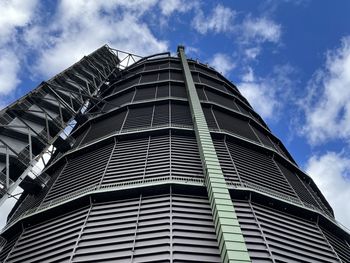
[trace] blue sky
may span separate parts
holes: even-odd
[[[250,0],[222,1],[148,0],[74,1],[0,0],[0,107],[5,106],[26,93],[42,81],[51,77],[107,42],[113,48],[143,55],[166,51],[175,52],[178,44],[184,44],[189,57],[198,59],[214,67],[235,83],[272,130],[284,143],[302,169],[312,176],[334,208],[338,220],[350,228],[350,156],[349,152],[350,128],[350,1],[316,1],[306,0],[262,1]]]

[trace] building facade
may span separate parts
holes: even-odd
[[[213,69],[199,62],[186,58],[184,48],[179,46],[177,58],[165,53],[141,59],[124,69],[120,68],[121,59],[107,47],[103,47],[36,89],[38,95],[34,101],[32,93],[21,99],[30,103],[26,114],[12,110],[18,103],[9,106],[1,115],[8,114],[6,126],[19,119],[32,130],[37,127],[29,136],[35,143],[26,162],[20,159],[22,151],[2,151],[3,175],[8,174],[7,190],[18,181],[24,192],[9,216],[7,225],[2,232],[0,262],[289,262],[350,262],[350,234],[335,221],[332,209],[310,177],[301,170],[278,138],[272,134],[266,124],[232,83]],[[57,148],[41,175],[33,179],[20,177],[33,156],[42,153],[49,143]],[[69,137],[63,140],[57,135],[72,119],[76,123]],[[8,131],[2,140],[12,150],[17,143]],[[45,115],[28,111],[35,106],[55,117],[45,122]],[[53,120],[59,121],[63,127],[54,129]]]

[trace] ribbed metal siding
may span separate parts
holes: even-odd
[[[287,179],[303,202],[309,203],[313,205],[318,208],[321,208],[315,199],[309,192],[307,188],[306,188],[304,184],[296,174],[291,172],[291,171],[284,166],[277,162],[276,162],[279,167]]]
[[[82,141],[82,144],[86,143],[93,140],[100,138],[113,132],[121,130],[127,111],[125,110],[122,111],[107,117],[100,119],[97,121],[90,124],[90,127],[86,135]]]
[[[88,211],[85,209],[62,217],[35,226],[24,230],[24,232],[20,237],[8,258],[7,258],[6,262],[11,263],[19,262],[18,263],[51,262],[68,262],[75,245]]]
[[[170,191],[166,194],[149,196],[140,195],[135,198],[103,203],[93,204],[90,209],[86,208],[34,226],[26,229],[14,247],[6,262],[153,262],[221,262],[214,227],[210,206],[207,197],[175,194]]]
[[[230,156],[233,162],[231,166],[236,168],[239,176],[242,181],[254,184],[261,187],[294,197],[297,197],[295,193],[286,179],[278,169],[271,157],[229,141],[216,141],[216,148],[221,144],[221,152],[225,144],[228,152],[227,156]],[[225,177],[232,181],[236,181],[236,175],[232,173],[226,173],[224,172]],[[221,159],[224,154],[220,154],[219,159]],[[222,160],[221,162],[228,161],[227,157],[226,160]]]
[[[129,109],[114,113],[110,116],[100,119],[99,119],[92,123],[88,131],[81,144],[83,144],[102,137],[122,129],[123,132],[143,128],[149,128],[156,127],[160,125],[169,125],[169,119],[171,120],[171,124],[182,127],[192,128],[193,126],[189,105],[185,102],[181,102],[180,103],[172,101],[170,102],[164,102],[151,105],[146,105],[139,107],[129,107]]]
[[[89,187],[96,185],[100,182],[103,173],[107,164],[107,162],[112,151],[113,144],[109,144],[96,150],[83,154],[81,156],[68,160],[68,163],[63,170],[52,187],[44,200],[44,203],[58,198],[63,197],[69,194],[83,189]]]
[[[254,141],[259,142],[257,138],[249,124],[247,120],[244,120],[224,112],[214,109],[213,112],[216,119],[220,128],[221,129],[226,130],[233,133],[238,135],[249,139]]]
[[[323,228],[321,228],[321,230],[326,238],[333,248],[343,263],[347,263],[350,262],[350,245],[346,240],[341,237],[336,235],[330,231]]]
[[[4,262],[5,260],[8,256],[10,252],[14,246],[21,233],[17,233],[17,234],[13,236],[9,239],[7,241],[5,245],[6,246],[0,247],[0,262]]]
[[[149,179],[162,178],[166,177],[169,179],[173,177],[190,178],[203,178],[202,168],[200,158],[196,141],[194,137],[188,136],[172,135],[169,134],[160,136],[151,136],[138,139],[119,141],[116,144],[107,169],[103,179],[102,184],[106,184],[124,182],[128,182],[138,180],[145,181]]]
[[[307,221],[301,218],[297,217],[269,208],[253,204],[249,205],[247,201],[240,201],[234,200],[234,204],[247,246],[253,262],[271,262],[270,255],[267,254],[266,245],[270,249],[272,257],[276,262],[300,263],[301,262],[340,262],[317,226],[315,222]]]

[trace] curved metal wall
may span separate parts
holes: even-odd
[[[35,196],[29,194],[23,198],[11,217],[3,235],[8,241],[1,252],[0,259],[6,262],[117,262],[220,262],[219,246],[216,239],[211,209],[205,192],[203,171],[180,62],[178,58],[168,57],[143,61],[112,75],[103,90],[99,103],[85,112],[90,117],[77,124],[72,135],[76,141],[73,149],[57,157],[45,171],[52,178],[47,188]],[[274,136],[261,118],[252,108],[236,87],[218,73],[202,64],[188,60],[191,72],[227,185],[231,193],[240,193],[233,201],[252,262],[349,262],[349,236],[337,228],[333,218],[333,211],[311,179],[301,171],[279,139]],[[332,229],[338,229],[339,235],[332,234]],[[312,221],[306,218],[305,214],[314,216]]]

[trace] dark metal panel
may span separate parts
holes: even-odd
[[[232,132],[238,135],[249,139],[254,141],[259,142],[257,138],[249,124],[247,120],[243,120],[236,117],[227,113],[221,111],[217,109],[213,109],[214,114],[219,126],[220,126],[220,129],[226,130],[230,132]]]
[[[291,187],[286,179],[279,170],[278,170],[271,157],[265,155],[248,148],[239,145],[229,141],[226,141],[226,144],[229,151],[234,164],[242,181],[260,186],[264,188],[270,189],[274,191],[294,197],[297,197],[294,191]]]

